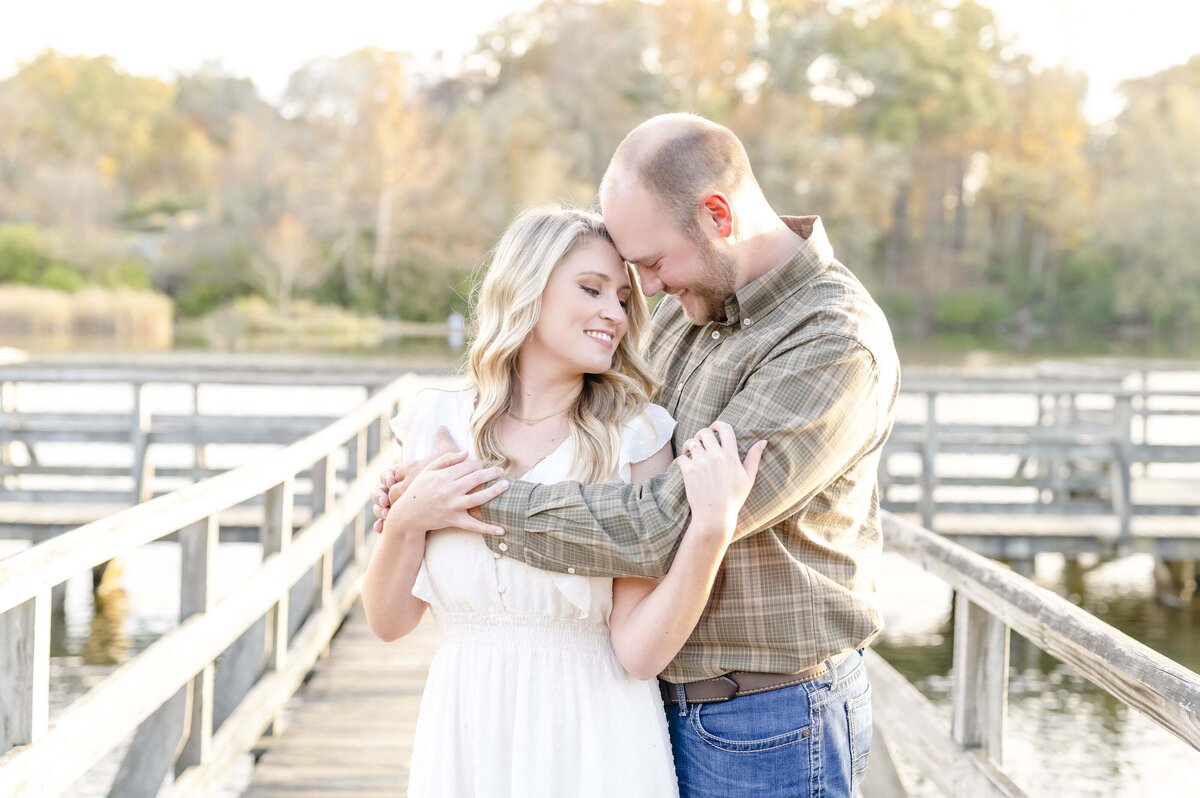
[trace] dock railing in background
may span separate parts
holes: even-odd
[[[1190,418],[1200,429],[1200,391],[1147,389],[1143,375],[1139,387],[1124,387],[1126,380],[1092,378],[1029,379],[955,377],[919,374],[905,379],[904,395],[917,397],[925,404],[924,420],[898,422],[885,448],[880,473],[883,505],[891,511],[918,515],[924,527],[942,532],[938,517],[954,514],[973,515],[1063,517],[1093,516],[1104,519],[1090,535],[1108,540],[1111,555],[1133,552],[1134,518],[1153,517],[1161,524],[1174,520],[1187,526],[1200,512],[1200,501],[1177,490],[1164,501],[1134,501],[1135,475],[1146,488],[1155,486],[1147,471],[1157,464],[1200,463],[1200,434],[1193,443],[1151,442],[1148,432],[1156,419]],[[1035,416],[1026,423],[948,420],[938,410],[943,401],[969,400],[974,397],[1034,402]],[[938,459],[948,455],[1009,456],[1018,464],[1007,476],[980,475],[938,468]],[[1014,500],[1010,493],[1000,500],[987,500],[988,490],[1024,488],[1026,500]],[[919,457],[919,469],[894,469],[892,459],[898,455]],[[972,496],[952,501],[938,496],[941,491],[970,488]],[[993,556],[1005,556],[1002,552],[985,551]]]
[[[267,728],[280,728],[283,707],[330,641],[358,594],[371,532],[369,501],[380,471],[394,460],[388,421],[416,382],[405,377],[382,388],[354,411],[310,437],[244,466],[59,535],[0,562],[0,796],[43,798],[61,793],[124,739],[134,738],[113,790],[123,798],[155,795],[169,771],[175,775],[169,796],[205,795],[219,784],[236,758],[253,747]],[[51,590],[77,574],[174,534],[182,548],[180,623],[74,702],[50,723],[48,705],[50,605]],[[217,601],[212,588],[220,513],[257,496],[261,497],[263,562],[248,580]],[[293,536],[293,508],[299,483],[310,487],[311,520]],[[342,486],[336,480],[339,459],[348,479]],[[257,624],[264,632],[256,638],[250,633]],[[295,605],[302,594],[311,607]]]
[[[949,729],[928,700],[879,655],[869,651],[867,667],[874,692],[873,709],[877,733],[864,797],[907,795],[889,752],[898,751],[948,796],[1021,796],[1025,794],[1003,769],[1003,743],[1007,711],[1010,629],[1191,746],[1200,751],[1200,676],[1127,636],[1063,598],[992,561],[919,526],[884,513],[884,545],[946,582],[955,592],[952,679],[952,722]]]
[[[43,502],[99,504],[97,517],[174,489],[182,480],[193,481],[213,476],[224,471],[208,466],[208,447],[232,444],[287,445],[330,424],[338,415],[249,414],[207,413],[202,410],[204,394],[210,386],[229,386],[333,388],[362,387],[364,398],[387,381],[387,370],[331,368],[326,364],[305,367],[292,364],[246,366],[233,363],[215,365],[109,366],[66,362],[51,365],[34,362],[0,366],[0,498],[8,513],[21,506],[30,511]],[[115,386],[130,396],[127,410],[59,412],[19,405],[18,394],[26,385],[40,387],[89,385],[102,389]],[[36,450],[44,443],[120,446],[128,451],[131,465],[51,465],[40,462]],[[191,393],[191,413],[152,413],[146,394],[150,387],[181,386]],[[162,444],[185,445],[193,449],[192,465],[155,468],[148,450]],[[73,482],[102,477],[109,483],[125,481],[128,487],[74,487]],[[67,483],[27,487],[20,483],[29,478],[71,480]]]

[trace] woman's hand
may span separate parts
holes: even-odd
[[[506,479],[487,487],[481,487],[503,475],[501,467],[480,468],[474,461],[467,461],[467,452],[455,452],[441,455],[430,463],[403,488],[403,495],[396,496],[383,521],[383,535],[409,533],[422,535],[426,532],[446,528],[456,528],[488,534],[502,534],[501,530],[485,523],[471,515],[470,511],[484,504],[502,493],[509,485]]]
[[[754,482],[766,441],[759,441],[752,446],[743,461],[739,459],[736,439],[732,427],[726,422],[718,421],[710,427],[701,430],[683,445],[683,454],[677,459],[684,478],[686,493],[692,512],[692,522],[687,534],[698,534],[727,546],[732,538],[736,527],[738,514]]]

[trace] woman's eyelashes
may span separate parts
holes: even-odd
[[[594,298],[598,298],[602,292],[595,288],[585,285],[580,285],[581,289],[590,296]],[[627,308],[628,303],[628,299],[618,299],[619,303],[622,308]]]

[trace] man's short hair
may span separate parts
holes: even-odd
[[[702,195],[716,190],[730,196],[747,181],[756,184],[744,146],[729,129],[696,115],[671,114],[672,125],[664,132],[649,126],[659,117],[634,129],[617,148],[611,163],[625,169],[652,193],[677,220],[684,231],[693,241],[702,238],[698,220],[698,202]]]

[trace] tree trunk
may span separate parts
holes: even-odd
[[[892,221],[888,236],[884,259],[883,282],[885,289],[894,290],[898,284],[900,273],[908,270],[907,253],[908,202],[911,184],[903,183],[896,188],[896,196],[893,204]]]
[[[372,261],[371,280],[373,287],[378,288],[382,286],[389,256],[394,190],[394,186],[386,186],[381,190],[377,204],[376,232],[374,249]]]

